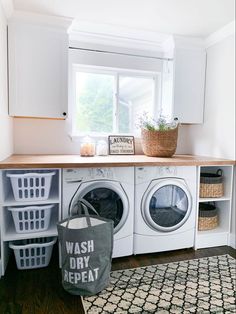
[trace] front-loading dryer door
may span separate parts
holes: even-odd
[[[179,179],[169,178],[167,179],[156,180],[152,181],[143,197],[142,204],[142,214],[145,221],[152,229],[157,230],[162,232],[166,232],[173,231],[178,229],[185,223],[189,216],[191,212],[192,206],[192,200],[191,195],[183,179]]]
[[[121,185],[117,182],[99,180],[101,181],[93,181],[82,183],[79,187],[77,191],[71,201],[70,205],[70,209],[72,212],[72,214],[76,214],[73,211],[79,198],[83,198],[90,203],[101,217],[113,220],[114,224],[114,233],[117,233],[122,227],[125,223],[127,219],[129,211],[129,205],[128,198],[126,194]],[[90,209],[89,213],[94,215],[94,211],[93,213]]]

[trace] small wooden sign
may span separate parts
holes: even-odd
[[[113,136],[113,135],[108,137],[109,154],[112,155],[132,155],[135,153],[134,136]]]

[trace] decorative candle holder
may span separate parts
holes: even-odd
[[[87,136],[83,138],[81,142],[80,149],[80,156],[86,157],[90,157],[95,155],[95,144],[93,140],[88,136]]]

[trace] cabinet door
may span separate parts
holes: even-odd
[[[203,123],[205,85],[205,81],[206,52],[203,50],[180,49],[176,49],[174,59],[174,76],[173,99],[173,116],[178,118],[181,123]]]
[[[68,52],[68,36],[65,31],[51,26],[44,26],[23,22],[14,22],[9,23],[8,31],[9,45],[9,112],[10,116],[31,117],[58,118],[65,118],[67,113],[68,99],[67,100]]]
[[[180,123],[197,124],[203,123],[204,107],[205,83],[206,53],[204,49],[194,49],[174,48],[173,61],[167,61],[163,62],[162,85],[162,101],[161,110],[164,115],[172,116],[173,118],[177,117],[179,119]]]

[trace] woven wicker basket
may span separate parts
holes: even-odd
[[[169,131],[151,131],[144,129],[141,130],[141,141],[144,154],[148,156],[157,157],[169,157],[173,156],[176,150],[177,145],[178,131],[178,125],[176,128],[168,130]]]
[[[221,169],[218,169],[216,173],[217,174],[207,173],[201,173],[200,178],[200,197],[203,198],[214,198],[221,197],[224,195],[223,182],[223,173]]]
[[[218,225],[218,217],[217,208],[213,205],[204,203],[200,203],[199,206],[199,211],[198,226],[198,230],[201,231],[215,229]]]

